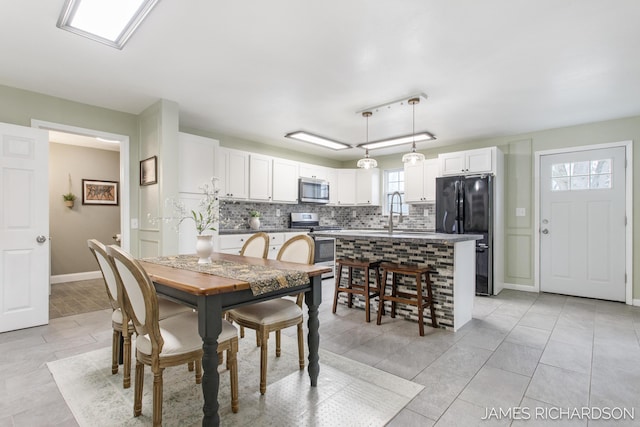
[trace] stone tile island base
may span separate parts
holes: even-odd
[[[426,234],[413,238],[405,234],[400,239],[389,236],[350,236],[334,233],[314,233],[319,235],[336,237],[336,258],[350,258],[376,260],[427,266],[433,271],[431,278],[438,326],[447,330],[456,331],[471,319],[475,294],[475,236],[462,237],[438,234]],[[396,303],[396,315],[417,322],[417,307]],[[411,277],[403,277],[400,281],[401,287],[415,293],[415,279]],[[353,294],[353,306],[364,309],[364,298]],[[378,314],[378,298],[371,302],[372,320]],[[427,308],[424,318],[424,324],[431,327],[431,320]],[[340,294],[339,303],[347,305],[347,294]],[[385,302],[386,316],[390,314],[391,302]],[[343,284],[346,283],[346,267],[343,271]],[[389,274],[387,292],[391,290]],[[354,278],[361,280],[356,275],[354,270]],[[348,233],[346,230],[339,233]]]

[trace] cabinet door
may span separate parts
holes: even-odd
[[[337,203],[341,205],[354,205],[356,202],[356,171],[353,169],[337,169],[337,195],[338,199]]]
[[[379,187],[379,169],[356,169],[356,203],[363,205],[379,205],[380,200]]]
[[[215,150],[218,145],[218,141],[212,139],[184,133],[179,133],[178,168],[178,191],[181,193],[201,193],[201,187],[205,184],[210,183],[212,177],[215,176]]]
[[[406,203],[413,203],[422,201],[424,196],[424,185],[425,181],[424,176],[424,167],[421,161],[416,163],[404,163],[404,199]]]
[[[428,159],[423,162],[423,188],[422,201],[427,202],[435,202],[436,196],[436,179],[439,175],[439,164],[438,159]],[[406,196],[406,188],[407,183],[405,182],[405,198]],[[406,181],[406,172],[405,174],[405,179]]]
[[[253,200],[270,201],[271,199],[271,176],[272,172],[271,168],[272,158],[265,156],[250,154],[249,179],[249,198]]]
[[[273,159],[273,166],[272,197],[272,201],[293,203],[297,202],[298,196],[298,163],[281,159]]]
[[[221,191],[221,197],[239,199],[246,199],[248,196],[248,178],[249,174],[248,163],[249,158],[248,153],[236,150],[232,150],[224,148],[219,148],[216,161],[217,169],[217,175],[220,179]]]
[[[326,168],[326,178],[329,183],[329,204],[334,205],[338,204],[338,188],[337,171],[332,168]]]
[[[442,175],[457,175],[465,173],[466,165],[466,159],[465,152],[456,152],[452,153],[439,154],[440,170]]]
[[[467,170],[468,173],[478,173],[485,172],[489,173],[493,170],[492,163],[492,148],[485,148],[483,149],[471,150],[466,152]]]

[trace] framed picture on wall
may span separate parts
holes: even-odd
[[[118,182],[114,181],[91,180],[87,179],[82,179],[82,205],[113,205],[117,206],[119,204],[118,191]]]
[[[147,159],[140,161],[140,185],[143,186],[157,184],[157,156],[154,156]]]

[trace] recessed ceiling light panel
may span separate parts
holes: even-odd
[[[409,135],[382,140],[370,142],[365,144],[358,145],[358,147],[367,148],[371,150],[412,143],[415,138],[415,142],[419,142],[427,140],[435,140],[436,138],[428,132],[421,132],[414,135]]]
[[[310,143],[327,148],[335,150],[340,150],[344,149],[351,148],[351,146],[347,144],[316,135],[303,131],[297,131],[286,134],[285,137],[298,140],[305,142]]]
[[[139,25],[159,0],[66,0],[65,4],[56,25],[60,28],[116,48],[121,49]]]

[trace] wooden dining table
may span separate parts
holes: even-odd
[[[285,262],[273,260],[218,253],[213,253],[211,257],[212,261],[228,261],[249,266],[265,266],[273,269],[302,271],[307,274],[309,281],[304,285],[277,290],[255,296],[248,281],[159,264],[143,260],[138,260],[153,281],[157,293],[161,296],[197,309],[199,333],[203,341],[203,355],[202,364],[203,370],[202,387],[204,399],[202,426],[219,426],[220,422],[218,397],[219,385],[217,340],[222,327],[222,313],[227,310],[292,294],[305,293],[305,303],[308,309],[308,372],[312,386],[316,387],[319,373],[319,327],[318,310],[321,300],[322,274],[331,271],[329,267]]]

